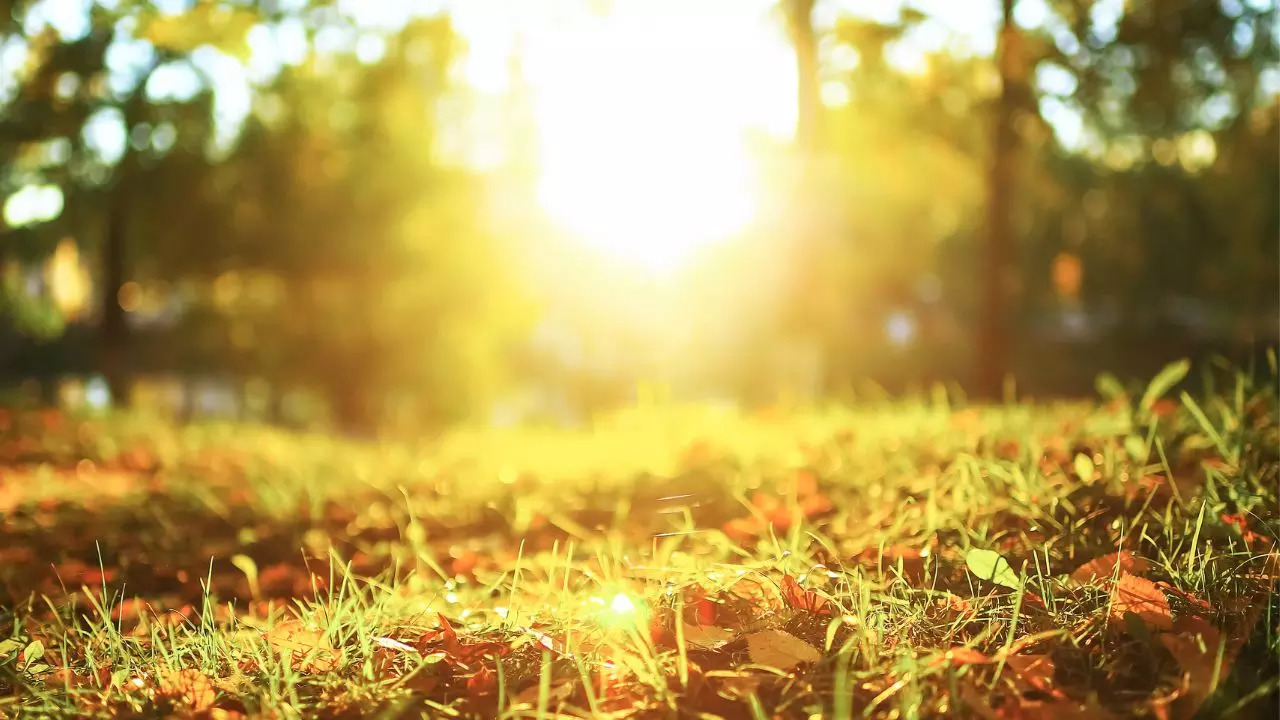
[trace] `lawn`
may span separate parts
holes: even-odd
[[[836,407],[741,412],[709,407],[638,407],[601,419],[588,429],[459,430],[418,442],[357,443],[266,428],[207,424],[181,428],[141,417],[86,418],[47,412],[0,412],[0,717],[568,717],[881,718],[1272,717],[1277,703],[1277,496],[1280,438],[1274,365],[1263,373],[1238,373],[1207,388],[1175,365],[1146,387],[1102,381],[1098,401],[972,405],[941,390],[895,401],[866,398]]]

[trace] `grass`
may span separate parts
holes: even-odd
[[[51,413],[4,413],[0,426],[0,717],[887,717],[1239,717],[1270,716],[1277,702],[1277,448],[1280,444],[1274,366],[1264,379],[1239,372],[1215,392],[1172,397],[1186,367],[1173,366],[1144,392],[1104,382],[1105,401],[972,407],[947,396],[748,414],[698,407],[640,407],[602,419],[588,430],[460,431],[419,443],[358,444],[255,427],[212,425],[178,428],[136,417],[74,418]]]

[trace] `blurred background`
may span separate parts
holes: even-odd
[[[601,409],[654,397],[756,406],[928,388],[937,382],[970,396],[1000,397],[1013,375],[1019,393],[1044,397],[1089,394],[1098,371],[1137,378],[1180,356],[1248,361],[1276,344],[1280,321],[1280,31],[1274,0],[0,0],[0,396],[9,402],[97,408],[133,405],[180,418],[215,416],[366,433],[455,423],[579,422]]]

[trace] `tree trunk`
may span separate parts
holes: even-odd
[[[806,160],[817,149],[819,134],[820,99],[819,94],[817,44],[812,19],[815,0],[786,0],[788,26],[796,56],[797,69],[797,108],[796,143]]]
[[[820,217],[820,185],[816,160],[821,150],[822,140],[818,47],[812,16],[816,0],[784,0],[788,30],[795,54],[797,79],[795,143],[796,154],[794,195],[791,199],[792,271],[789,311],[784,322],[781,353],[787,357],[804,358],[804,367],[789,368],[778,377],[781,394],[800,392],[803,384],[803,394],[819,394],[823,391],[821,379],[829,352],[826,339],[830,329],[822,326],[822,312],[803,300],[809,295],[805,290],[814,277],[816,261],[821,255],[817,248],[823,233]],[[819,379],[814,381],[808,365],[816,366]],[[816,357],[807,357],[811,350],[816,351]]]
[[[102,277],[100,285],[101,321],[101,370],[109,388],[112,402],[117,407],[126,407],[129,402],[129,375],[126,356],[128,341],[128,328],[124,310],[119,301],[120,290],[126,281],[126,245],[127,223],[123,184],[113,188],[108,210],[107,226],[102,249]]]
[[[1003,383],[1009,368],[1011,346],[1008,308],[1012,245],[1011,209],[1013,205],[1013,163],[1017,143],[1013,122],[1018,100],[1018,85],[1020,80],[1016,54],[1017,32],[1012,19],[1014,0],[1002,0],[1002,19],[996,57],[1002,82],[993,128],[992,151],[988,188],[986,242],[982,256],[981,305],[978,338],[978,372],[976,392],[989,400],[1001,397]]]

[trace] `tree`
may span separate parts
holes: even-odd
[[[1013,206],[1015,181],[1013,174],[1017,139],[1014,128],[1014,117],[1022,101],[1025,79],[1025,59],[1021,52],[1019,32],[1013,21],[1014,0],[1003,0],[996,59],[1000,78],[1000,91],[993,123],[987,203],[986,241],[984,246],[982,268],[983,275],[980,323],[977,341],[978,359],[978,376],[975,388],[981,395],[990,398],[999,397],[1004,378],[1009,369],[1010,336],[1009,319],[1009,294],[1012,269],[1010,257],[1014,244],[1010,210]]]
[[[816,0],[784,0],[787,26],[796,57],[797,89],[797,109],[796,144],[803,155],[812,155],[817,149],[820,136],[820,119],[821,105],[819,91],[819,65],[817,35],[813,21],[813,14]]]
[[[436,422],[463,418],[483,409],[501,381],[505,346],[522,322],[518,291],[501,243],[484,225],[484,187],[479,178],[435,161],[436,107],[448,91],[447,71],[454,55],[453,32],[445,17],[417,19],[402,29],[380,36],[384,52],[376,62],[363,62],[351,48],[327,51],[312,48],[306,57],[257,90],[240,145],[216,170],[231,220],[207,259],[184,250],[162,257],[167,274],[200,277],[207,285],[229,288],[220,302],[215,291],[207,315],[223,339],[219,354],[247,373],[264,376],[279,389],[302,388],[321,393],[341,427],[356,434],[375,431],[392,405],[411,406],[420,419]]]
[[[3,36],[27,44],[27,65],[15,76],[17,86],[0,122],[0,152],[9,188],[47,181],[59,186],[65,212],[23,230],[46,254],[58,240],[69,235],[88,246],[96,246],[98,258],[99,365],[117,403],[128,403],[129,325],[119,299],[138,255],[139,225],[145,221],[138,211],[151,189],[147,182],[165,175],[164,164],[204,157],[213,128],[210,84],[189,57],[199,47],[240,47],[254,16],[238,6],[202,1],[182,16],[162,15],[149,3],[125,0],[108,6],[94,5],[79,18],[84,26],[63,32],[35,21],[38,5],[28,2],[12,3]],[[195,79],[195,88],[178,98],[152,98],[151,79],[160,70],[185,70]],[[21,158],[40,153],[59,157],[31,168]],[[114,66],[108,56],[113,50],[130,59]],[[40,28],[34,35],[25,36],[26,27]]]

